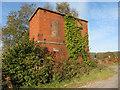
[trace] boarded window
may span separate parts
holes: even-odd
[[[52,19],[51,22],[51,36],[55,37],[59,37],[60,35],[60,31],[59,33],[60,29],[59,31],[60,28],[59,25],[59,21],[54,19]]]

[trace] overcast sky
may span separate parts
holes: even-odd
[[[114,51],[118,51],[118,3],[116,2],[88,2],[88,0],[85,1],[87,2],[69,2],[71,8],[76,8],[79,13],[79,18],[81,18],[87,20],[88,20],[88,24],[89,40],[90,52],[103,52]],[[9,2],[8,4],[7,0],[4,0],[7,2],[2,2],[2,26],[5,26],[6,20],[7,20],[6,17],[10,11],[16,11],[20,9],[20,6],[24,3],[18,2]],[[38,7],[39,6],[43,7],[45,4],[45,2],[29,2],[31,5],[31,3],[35,3]],[[56,7],[56,3],[55,0],[51,0],[54,1],[49,3],[53,6],[54,9]],[[28,0],[23,0],[26,1]],[[12,0],[14,1],[16,0]],[[1,21],[1,17],[0,19]]]

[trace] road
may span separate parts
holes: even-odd
[[[111,77],[106,80],[98,81],[93,83],[89,83],[86,85],[84,85],[77,88],[118,88],[118,66],[110,66],[110,68],[111,68],[117,73],[112,77]],[[119,69],[120,71],[120,66]]]

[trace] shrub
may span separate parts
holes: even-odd
[[[40,46],[35,44],[33,41],[26,40],[25,41],[23,37],[23,40],[16,43],[17,44],[7,49],[5,53],[3,54],[2,59],[3,66],[2,67],[2,73],[8,77],[12,78],[11,79],[12,84],[17,87],[24,86],[29,86],[38,85],[38,83],[43,83],[50,82],[52,73],[51,71],[52,69],[52,58],[49,53],[46,47],[40,47]]]
[[[86,73],[89,74],[89,72],[93,69],[97,67],[97,61],[93,60],[87,60],[86,62],[82,62],[77,60],[71,59],[73,60],[65,60],[55,61],[55,65],[53,79],[54,77],[53,81],[62,81],[68,79],[70,79],[76,76],[79,77],[80,77],[84,74]]]
[[[58,82],[68,79],[70,79],[75,76],[79,76],[79,77],[85,73],[88,73],[89,75],[89,71],[94,68],[97,67],[97,62],[93,60],[89,60],[85,59],[84,60],[83,62],[78,60],[70,59],[72,60],[58,60],[60,61],[55,60],[52,56],[55,56],[50,54],[46,47],[42,46],[42,47],[36,44],[35,44],[34,40],[32,41],[26,40],[24,36],[22,39],[22,41],[20,41],[6,50],[7,51],[3,53],[2,58],[2,74],[5,75],[7,76],[5,77],[10,77],[13,86],[18,87],[31,87],[39,85],[37,84],[42,84],[56,81],[60,81]],[[85,58],[88,55],[84,54]],[[4,86],[6,87],[5,84]]]

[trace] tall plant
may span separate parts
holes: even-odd
[[[36,5],[34,4],[28,4],[26,3],[21,5],[20,10],[16,11],[12,11],[8,14],[7,19],[6,25],[2,28],[2,32],[3,46],[3,50],[13,45],[15,46],[15,42],[16,43],[20,40],[21,40],[23,35],[25,34],[23,33],[27,33],[26,35],[26,39],[29,39],[29,24],[28,20],[34,11],[36,7]]]

